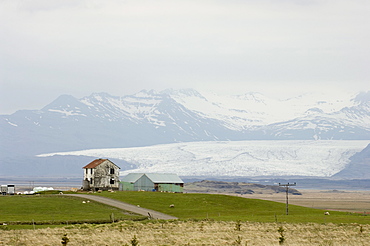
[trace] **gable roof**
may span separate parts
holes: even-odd
[[[127,182],[134,183],[145,174],[141,173],[129,173],[129,174],[125,176],[120,180],[123,182]]]
[[[88,168],[94,168],[106,161],[109,161],[110,162],[119,168],[119,167],[112,162],[108,159],[96,159],[82,168],[85,168],[83,169]]]
[[[184,183],[181,179],[177,174],[167,174],[151,173],[147,173],[149,174],[145,174],[152,182],[157,183]]]
[[[177,174],[173,174],[167,173],[168,174],[158,173],[130,173],[121,179],[121,181],[126,182],[134,183],[143,176],[145,175],[146,176],[154,183],[184,183],[181,179]]]

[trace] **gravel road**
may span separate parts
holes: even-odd
[[[149,213],[152,218],[159,219],[168,220],[179,219],[176,217],[165,214],[152,210],[136,206],[129,204],[116,200],[104,197],[92,195],[80,194],[65,194],[65,195],[83,198],[89,200],[94,200],[94,201],[109,205],[123,210],[130,211],[134,213],[146,216],[149,216]]]

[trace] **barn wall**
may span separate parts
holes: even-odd
[[[145,175],[144,175],[138,179],[134,184],[134,190],[139,191],[137,190],[152,191],[154,188],[154,183]]]
[[[158,191],[165,192],[170,192],[183,193],[183,187],[179,186],[181,185],[175,184],[158,184]]]
[[[120,185],[119,190],[124,191],[134,191],[134,184],[129,182],[121,182]]]

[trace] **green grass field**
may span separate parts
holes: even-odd
[[[95,202],[83,203],[83,199],[57,195],[51,195],[44,196],[4,196],[0,197],[0,223],[12,224],[12,222],[25,223],[45,224],[72,223],[80,223],[92,221],[100,222],[111,221],[112,212],[116,219],[130,219],[139,218],[140,216],[125,214],[121,210]]]
[[[274,222],[305,223],[309,222],[316,223],[353,223],[370,224],[370,216],[364,216],[360,214],[331,211],[329,216],[324,215],[325,210],[321,210],[298,206],[289,205],[289,215],[286,215],[286,204],[269,201],[256,199],[249,199],[233,196],[210,194],[201,194],[191,193],[185,194],[177,193],[139,192],[125,192],[117,192],[113,193],[105,192],[98,194],[99,195],[115,199],[168,214],[172,215],[184,220],[189,219],[210,219],[222,221],[234,221],[239,220],[243,221],[264,222]],[[175,208],[170,208],[169,204],[174,204]]]
[[[285,204],[276,202],[256,199],[249,199],[233,196],[209,194],[181,194],[150,192],[105,192],[93,194],[115,199],[175,216],[182,220],[202,220],[206,219],[218,221],[235,221],[266,222],[307,223],[325,223],[346,224],[351,223],[366,224],[370,224],[370,216],[364,216],[360,214],[332,211],[330,211],[330,216],[324,216],[324,210],[320,210],[298,206],[289,205],[289,215],[286,215]],[[38,225],[45,224],[99,223],[103,223],[110,222],[112,213],[115,219],[142,219],[144,216],[139,216],[131,215],[117,209],[96,202],[82,203],[83,199],[58,195],[42,195],[40,196],[10,196],[0,197],[0,223],[15,224],[26,224],[31,222]],[[175,204],[174,208],[170,208],[170,204]]]
[[[204,194],[180,194],[145,192],[104,192],[91,195],[99,195],[112,198],[173,215],[181,219],[172,221],[154,220],[135,221],[127,220],[114,223],[100,224],[109,221],[112,213],[122,219],[144,218],[130,216],[116,209],[92,201],[88,203],[82,203],[82,199],[72,197],[57,195],[23,196],[10,196],[0,197],[0,245],[61,245],[61,238],[67,233],[72,245],[128,245],[134,236],[138,238],[140,245],[154,246],[162,245],[278,245],[281,235],[276,231],[282,227],[285,231],[285,238],[287,245],[367,245],[370,237],[370,216],[363,216],[359,214],[330,211],[331,216],[325,216],[324,211],[297,206],[290,206],[290,214],[285,216],[285,204],[257,199],[249,199],[232,196]],[[59,225],[57,223],[69,221],[82,223],[77,225]],[[33,220],[35,224],[13,224],[9,221],[20,221],[29,222]],[[169,204],[174,204],[175,208],[170,208]],[[5,221],[9,225],[2,225]],[[53,222],[57,225],[48,224]]]

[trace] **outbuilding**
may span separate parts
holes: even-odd
[[[15,195],[15,185],[11,184],[7,185],[1,185],[0,188],[0,194],[3,195]]]
[[[120,190],[127,191],[152,191],[167,192],[171,192],[182,193],[183,191],[184,182],[181,179],[177,174],[152,173],[131,173],[124,177],[123,177],[120,183]]]
[[[7,191],[8,191],[7,185],[1,185],[0,190],[1,190],[1,194],[3,195],[7,195]]]
[[[83,167],[84,171],[83,190],[91,190],[95,191],[102,190],[119,190],[119,173],[120,167],[119,167],[111,161],[107,159],[96,159],[87,165]]]

